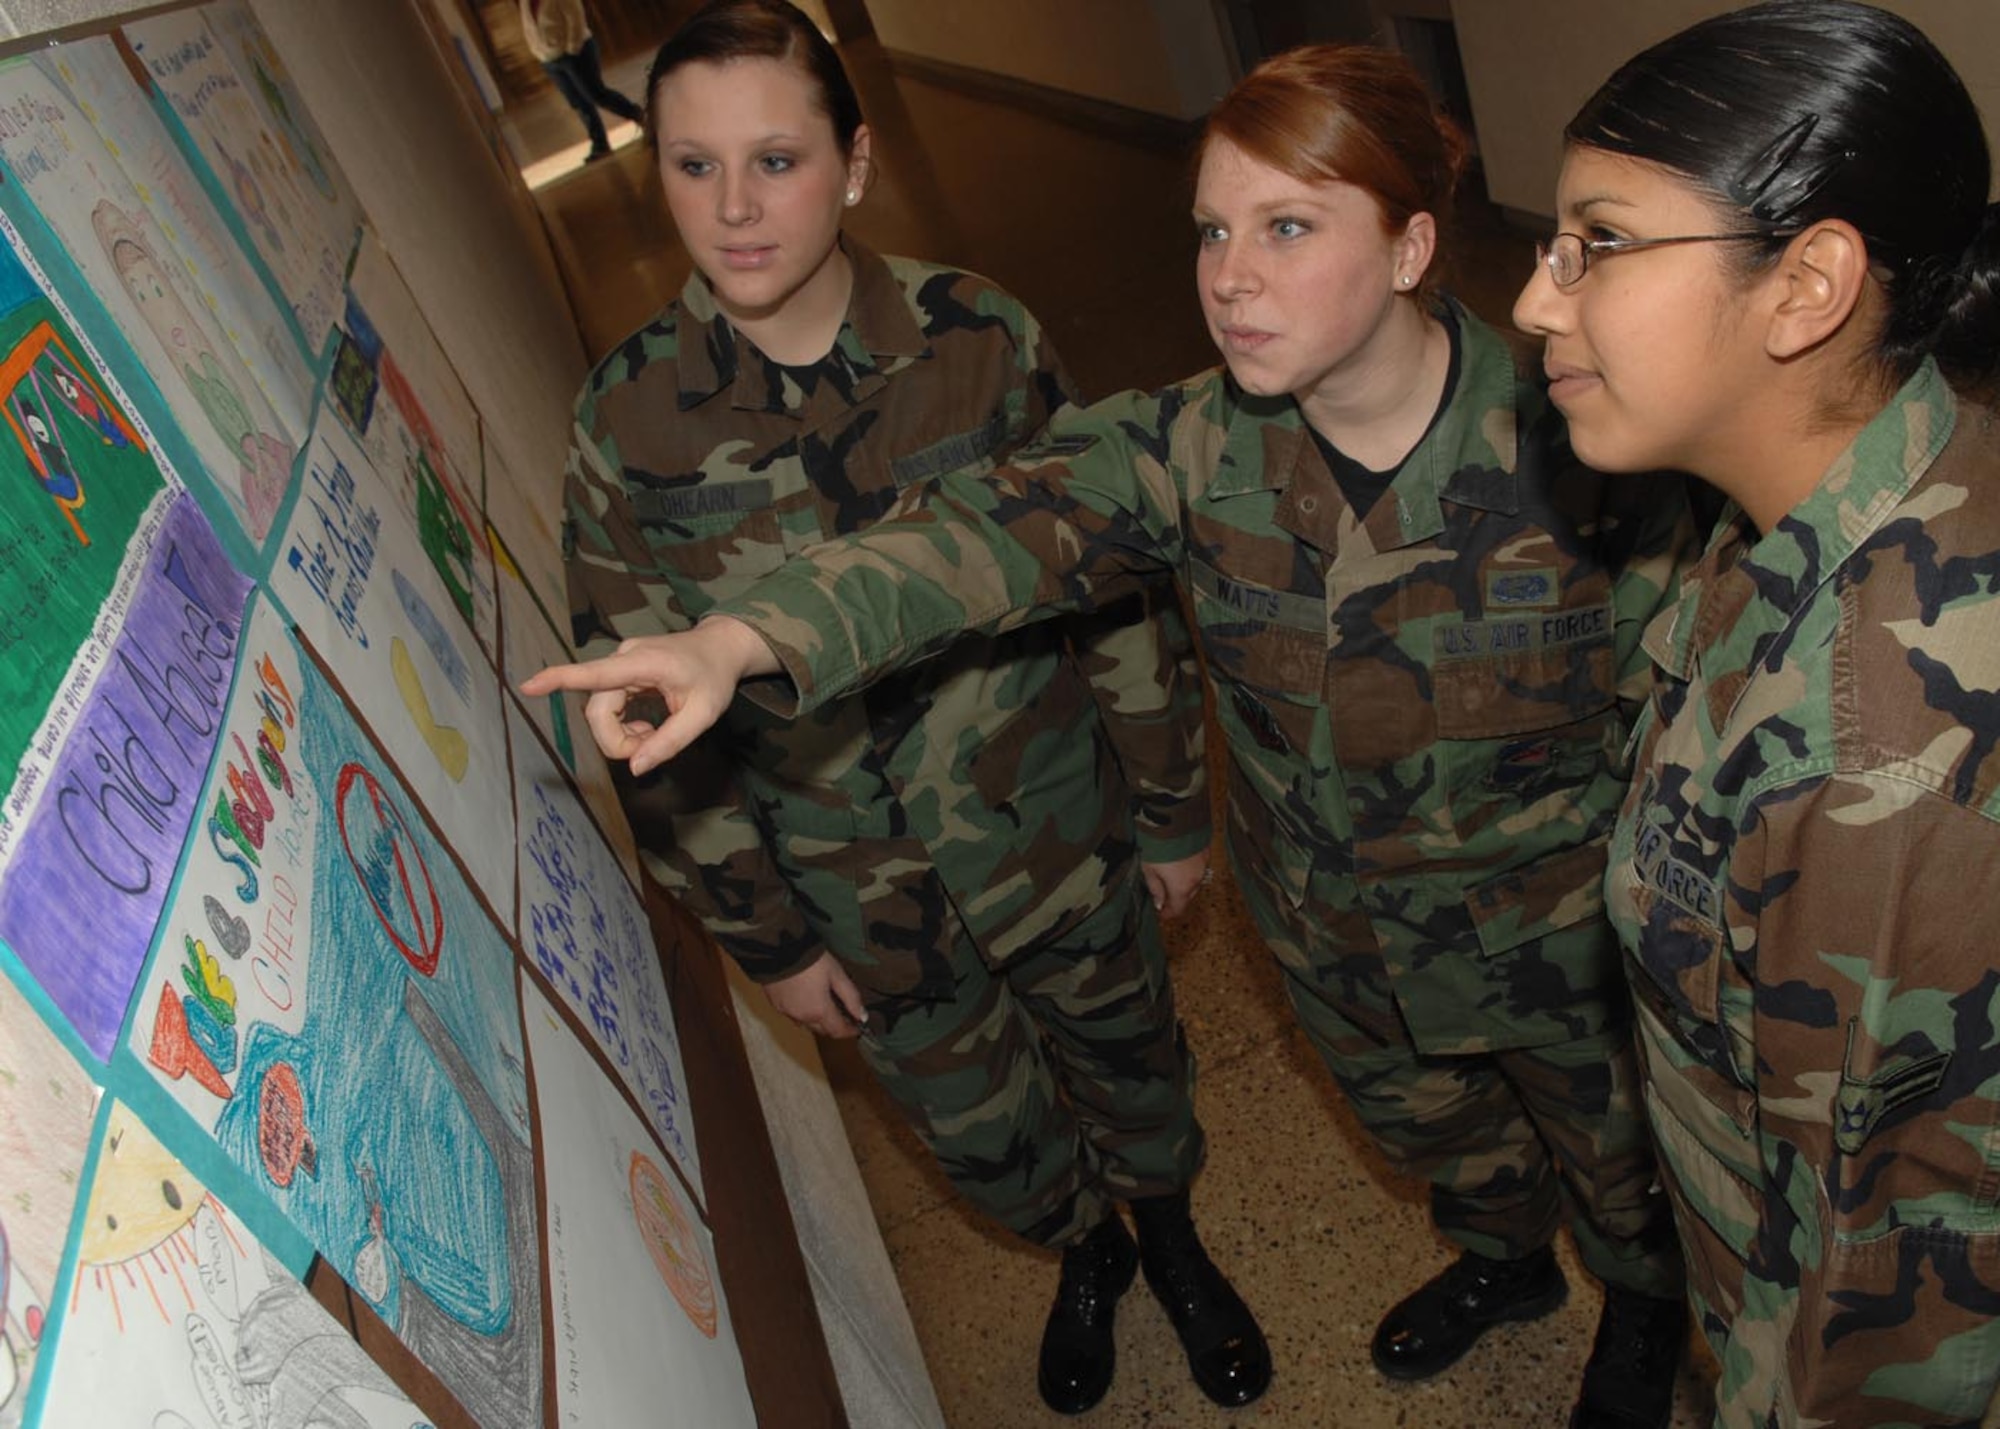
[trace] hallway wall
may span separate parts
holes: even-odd
[[[1561,127],[1624,59],[1699,19],[1737,7],[1731,0],[1650,0],[1644,5],[1579,6],[1566,0],[1453,0],[1452,8],[1484,158],[1490,197],[1498,204],[1530,214],[1550,214],[1561,160]],[[1918,24],[1953,62],[1984,115],[1990,143],[2000,146],[2000,6],[1963,0],[1881,0],[1884,5]]]
[[[1012,0],[1006,5],[944,4],[936,0],[866,0],[882,46],[936,61],[992,72],[1175,119],[1198,119],[1231,84],[1229,61],[1214,7],[1206,0],[1094,0],[1086,7],[1069,0]]]

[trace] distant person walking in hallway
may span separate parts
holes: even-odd
[[[528,48],[584,123],[591,142],[586,163],[608,156],[611,150],[607,131],[597,111],[600,107],[642,126],[644,111],[639,104],[606,84],[601,69],[598,49],[580,0],[520,0],[521,23]]]

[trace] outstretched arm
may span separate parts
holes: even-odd
[[[561,690],[587,692],[586,721],[606,758],[628,761],[633,775],[641,775],[674,757],[719,719],[743,679],[780,673],[778,661],[761,637],[749,625],[727,616],[713,616],[688,631],[624,640],[612,655],[575,664],[548,667],[521,684],[522,693],[535,698]],[[633,700],[656,694],[664,703],[665,719],[656,724],[631,707]]]

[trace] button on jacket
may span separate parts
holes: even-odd
[[[1202,780],[1200,690],[1187,635],[1168,587],[1132,581],[1097,615],[960,645],[919,668],[790,721],[741,698],[696,748],[626,793],[650,863],[756,979],[783,978],[832,949],[872,999],[939,998],[952,990],[946,952],[962,928],[992,966],[1052,940],[1105,902],[1136,856],[1165,862],[1206,848],[1210,823]],[[1071,391],[1035,320],[1007,294],[964,272],[874,254],[845,239],[856,277],[848,316],[828,357],[804,369],[775,364],[733,331],[698,272],[666,312],[604,359],[580,398],[569,476],[572,604],[580,641],[679,631],[823,539],[869,527],[907,490],[944,475],[986,472],[1039,430]],[[867,606],[875,576],[860,572],[840,598]]]

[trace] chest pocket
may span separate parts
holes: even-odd
[[[1616,674],[1612,634],[1613,614],[1607,589],[1602,599],[1555,609],[1511,612],[1469,621],[1443,620],[1432,629],[1433,685],[1439,735],[1448,739],[1487,739],[1549,729],[1595,715],[1613,706]]]
[[[890,474],[896,488],[904,489],[950,472],[966,471],[978,476],[992,469],[1010,431],[1009,415],[1003,410],[996,410],[979,426],[953,434],[897,456],[890,463]]]
[[[1189,560],[1187,583],[1192,593],[1198,634],[1209,673],[1223,698],[1221,717],[1241,757],[1254,748],[1268,757],[1262,763],[1281,762],[1289,755],[1303,762],[1312,745],[1314,728],[1322,708],[1321,692],[1327,655],[1323,598],[1284,591],[1238,579],[1198,559]]]
[[[720,601],[736,596],[761,577],[778,569],[789,556],[786,534],[775,505],[776,483],[766,476],[726,481],[709,481],[677,489],[642,488],[630,492],[635,519],[662,577],[668,584],[682,613],[692,624]]]
[[[1186,577],[1208,675],[1218,691],[1216,716],[1231,755],[1230,824],[1233,851],[1264,878],[1274,880],[1293,907],[1304,901],[1322,831],[1314,822],[1319,791],[1311,758],[1318,726],[1325,718],[1322,690],[1327,657],[1325,600],[1240,580],[1200,560],[1190,559]]]
[[[1549,609],[1497,610],[1490,604],[1478,619],[1439,618],[1431,627],[1431,674],[1441,773],[1459,838],[1476,839],[1542,804],[1555,817],[1591,817],[1615,807],[1621,787],[1612,774],[1624,731],[1615,703],[1616,675],[1609,582],[1599,575],[1566,592],[1566,603]]]
[[[1326,611],[1323,596],[1276,589],[1232,576],[1203,561],[1190,558],[1187,583],[1192,593],[1203,649],[1211,671],[1219,680],[1281,699],[1319,704],[1327,654]]]

